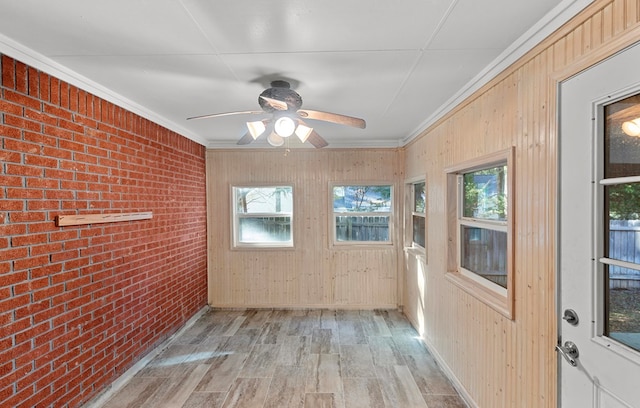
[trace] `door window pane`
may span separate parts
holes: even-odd
[[[604,310],[605,327],[604,334],[640,351],[640,182],[635,178],[640,175],[640,97],[636,95],[614,103],[605,107],[604,152],[604,191],[603,195],[604,219],[604,238],[603,259],[605,301]]]

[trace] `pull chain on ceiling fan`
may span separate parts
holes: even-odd
[[[225,116],[247,114],[272,114],[271,118],[262,120],[246,122],[248,131],[236,144],[241,145],[247,145],[266,133],[268,144],[277,147],[283,145],[285,139],[295,134],[302,143],[308,142],[318,149],[324,147],[329,144],[311,127],[302,120],[306,119],[322,121],[364,129],[367,123],[362,119],[334,113],[312,110],[301,109],[302,99],[298,93],[291,89],[289,82],[281,80],[271,81],[271,87],[263,91],[257,99],[262,111],[241,111],[211,114],[187,118],[187,120],[212,118]]]

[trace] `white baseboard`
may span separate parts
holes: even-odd
[[[464,401],[469,408],[478,408],[477,404],[462,384],[458,379],[434,346],[431,342],[424,338],[422,333],[419,333],[421,341],[434,358],[440,368]],[[405,315],[413,327],[418,331],[418,325],[411,316],[405,314]]]

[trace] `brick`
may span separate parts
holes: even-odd
[[[45,169],[45,176],[47,179],[62,180],[72,180],[74,177],[74,172],[72,171],[67,171],[52,169],[47,169],[49,168]]]
[[[81,135],[84,131],[84,127],[70,120],[60,119],[59,124],[61,128],[69,130],[75,133],[80,133]]]
[[[56,117],[46,114],[38,110],[34,110],[27,107],[24,112],[24,117],[42,124],[56,125],[58,120]]]
[[[63,266],[65,270],[71,270],[75,269],[80,268],[89,264],[91,260],[87,257],[83,257],[85,258],[81,258],[70,261],[64,263]]]
[[[49,263],[49,255],[42,255],[40,256],[36,256],[25,259],[18,259],[13,262],[14,270],[17,271],[28,269],[40,266]]]
[[[11,238],[11,243],[13,247],[28,246],[37,244],[41,244],[47,242],[47,238],[48,238],[46,234],[29,234],[31,235],[15,236]]]
[[[26,234],[27,230],[27,224],[8,223],[10,224],[4,224],[0,225],[0,235],[7,236],[18,235],[22,235]],[[9,219],[13,220],[13,218],[10,214]],[[2,258],[0,255],[0,261]]]
[[[29,154],[25,154],[24,159],[25,164],[33,166],[56,168],[58,167],[58,159],[41,156],[37,156]]]
[[[30,247],[30,255],[35,256],[54,253],[62,251],[63,249],[62,243],[48,243],[50,244],[38,245],[34,245]]]
[[[1,78],[2,82],[2,86],[7,88],[14,89],[16,85],[15,76],[15,62],[16,61],[5,55],[1,55],[2,60],[0,66],[2,69],[2,76]]]
[[[75,154],[74,152],[74,160],[78,162],[85,163],[93,164],[97,164],[98,160],[97,156],[92,156],[87,154],[81,153],[76,152]]]
[[[42,199],[44,196],[42,190],[36,189],[28,189],[22,188],[18,189],[14,188],[10,188],[6,190],[7,198],[12,199]]]
[[[55,200],[43,200],[41,201],[27,201],[27,210],[31,211],[46,210],[55,210],[59,209],[59,202]]]
[[[60,80],[56,78],[52,77],[51,80],[51,97],[50,102],[55,105],[58,105],[60,102]],[[46,105],[45,108],[46,110]]]
[[[27,178],[26,181],[27,184],[26,187],[30,188],[51,189],[55,189],[59,188],[59,184],[58,180],[49,178]]]
[[[39,98],[39,77],[38,72],[35,68],[29,67],[28,71],[29,89],[28,93],[31,97],[38,98]]]
[[[56,295],[58,295],[64,291],[64,285],[58,284],[59,285],[52,286],[33,292],[32,297],[34,301],[37,301],[53,297]]]
[[[62,270],[62,264],[49,264],[44,266],[36,268],[32,268],[30,272],[32,278],[44,277],[49,276],[53,274],[58,273]]]
[[[63,201],[61,207],[61,209],[66,210],[80,210],[87,209],[89,204],[85,201]]]
[[[43,169],[31,166],[27,166],[14,164],[6,164],[6,174],[13,175],[27,176],[36,177],[43,177]]]
[[[95,137],[94,131],[98,132],[93,129],[97,128],[97,121],[86,117],[81,115],[74,115],[73,121],[79,125],[85,127],[85,133],[87,135],[91,137]],[[99,132],[103,134],[105,133],[103,132]]]
[[[59,295],[53,297],[52,300],[52,304],[54,305],[67,304],[73,300],[73,299],[77,299],[80,295],[80,291],[79,289],[75,290],[69,290],[67,289],[66,291]]]
[[[28,232],[31,233],[38,233],[56,231],[58,230],[58,227],[56,227],[54,221],[47,221],[43,222],[37,223],[32,223],[28,224]]]
[[[53,137],[57,140],[73,140],[73,132],[69,130],[60,128],[56,126],[45,125],[42,131],[43,134]]]
[[[76,176],[76,180],[79,181],[84,182],[97,183],[99,180],[99,176],[96,174],[82,173],[78,173]],[[109,185],[105,187],[108,189]],[[92,166],[87,166],[90,167]]]
[[[7,187],[22,187],[23,185],[23,178],[19,176],[13,176],[1,175],[0,173],[0,185]],[[0,151],[0,156],[2,156],[2,154]],[[4,204],[3,207],[4,209]]]
[[[68,229],[66,230],[62,230],[58,232],[51,233],[50,236],[50,242],[67,241],[65,240],[77,239],[79,236],[79,232],[76,230],[72,229]]]
[[[21,271],[23,272],[3,273],[0,277],[0,287],[6,287],[18,284],[18,283],[26,281],[28,279],[28,275],[26,271]]]
[[[53,105],[45,104],[43,109],[46,114],[50,115],[59,119],[63,119],[67,121],[72,121],[73,119],[72,113],[69,111]],[[56,94],[60,91],[56,90]],[[56,103],[53,100],[52,103]]]
[[[0,100],[0,111],[9,114],[16,116],[22,116],[23,114],[23,110],[24,108],[20,104],[11,102],[4,100]]]
[[[83,144],[68,140],[60,140],[59,144],[59,148],[69,150],[75,152],[80,152],[84,153],[86,149],[85,145]]]
[[[15,67],[15,88],[18,92],[22,93],[26,93],[28,88],[27,73],[27,66],[20,62],[16,62]]]
[[[86,190],[87,188],[87,183],[85,182],[63,180],[61,183],[60,187],[63,189],[72,190]]]
[[[26,248],[21,248],[9,249],[0,251],[0,261],[14,260],[17,259],[26,258],[28,255],[28,248],[24,247]]]
[[[51,200],[71,200],[75,198],[75,192],[67,190],[49,190],[45,192],[45,198]]]
[[[72,160],[73,156],[72,152],[70,151],[60,149],[56,147],[44,147],[42,150],[44,155],[48,157],[59,159],[68,160]]]
[[[22,130],[18,128],[14,127],[11,127],[0,124],[0,136],[2,136],[6,138],[12,138],[17,139],[21,138],[22,134]]]

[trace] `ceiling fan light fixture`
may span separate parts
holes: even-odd
[[[622,124],[622,129],[624,133],[630,136],[639,136],[640,134],[640,118],[637,118],[630,121],[627,121]]]
[[[296,124],[293,119],[287,116],[282,116],[275,121],[274,128],[275,132],[278,136],[283,137],[287,137],[291,136],[294,132],[296,128]]]
[[[250,122],[246,122],[247,126],[249,132],[255,141],[260,135],[261,135],[265,132],[266,128],[265,124],[261,121],[254,121]]]
[[[302,124],[299,124],[296,129],[295,133],[298,137],[302,143],[305,143],[308,138],[313,130],[313,128],[311,128]]]
[[[283,145],[284,143],[284,138],[274,132],[273,132],[267,137],[267,141],[271,146],[275,147],[279,147]]]

